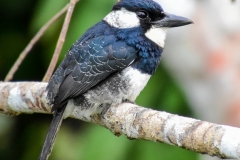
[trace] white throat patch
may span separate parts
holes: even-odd
[[[132,28],[140,26],[140,21],[137,16],[135,12],[131,12],[127,10],[124,8],[120,9],[122,10],[113,11],[108,14],[103,20],[107,22],[107,23],[113,27],[118,28],[124,29],[125,28]]]
[[[155,28],[153,25],[145,34],[146,37],[157,44],[159,46],[163,48],[164,48],[165,43],[164,40],[165,42],[167,28]]]

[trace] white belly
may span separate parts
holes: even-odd
[[[146,85],[149,79],[150,79],[150,75],[142,73],[136,69],[131,67],[128,67],[125,69],[113,76],[108,78],[104,83],[99,84],[94,87],[85,93],[83,94],[84,100],[86,103],[83,102],[78,106],[81,107],[81,112],[74,114],[78,114],[80,117],[84,117],[87,119],[92,115],[94,114],[101,113],[103,109],[107,106],[116,105],[121,103],[125,100],[128,100],[134,102],[137,97]],[[70,100],[67,107],[71,108],[72,107],[69,107],[74,105],[74,103]]]
[[[141,73],[140,71],[134,68],[130,67],[129,67],[122,71],[123,78],[129,81],[129,85],[128,92],[125,96],[126,96],[125,99],[127,99],[131,101],[135,101],[135,100],[140,93],[146,85],[149,79],[150,79],[150,75],[148,74]]]

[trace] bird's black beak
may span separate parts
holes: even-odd
[[[178,16],[171,14],[165,12],[164,15],[165,15],[161,20],[153,21],[150,23],[153,25],[157,28],[164,27],[169,28],[182,26],[186,25],[191,24],[194,22],[189,19],[179,16]]]

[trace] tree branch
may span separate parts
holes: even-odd
[[[57,45],[55,49],[54,54],[51,61],[47,71],[43,79],[44,82],[48,82],[53,73],[54,69],[56,65],[60,54],[63,46],[68,29],[72,15],[74,9],[76,4],[79,0],[70,0],[70,3],[67,14],[66,15],[62,29],[58,40]]]
[[[17,60],[11,68],[4,80],[5,82],[10,81],[13,77],[15,73],[18,69],[22,62],[30,51],[35,44],[42,36],[49,27],[60,17],[66,12],[69,6],[69,4],[68,4],[60,11],[51,19],[41,28],[29,43],[19,56]]]
[[[83,117],[81,114],[81,108],[76,106],[70,117],[98,124],[108,128],[113,133],[118,136],[123,134],[132,139],[143,139],[152,141],[165,143],[177,146],[200,153],[207,154],[213,156],[217,156],[221,158],[236,158],[240,159],[240,129],[234,127],[219,125],[190,118],[187,118],[167,113],[141,107],[133,104],[124,103],[117,106],[112,106],[103,113],[89,117]],[[0,112],[5,113],[3,114],[17,115],[21,113],[50,113],[50,107],[47,103],[45,90],[46,86],[46,83],[34,82],[20,82],[16,83],[0,83]]]

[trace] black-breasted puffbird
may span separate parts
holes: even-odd
[[[147,83],[149,79],[157,69],[163,51],[167,28],[177,27],[194,23],[186,18],[164,12],[161,6],[152,0],[122,0],[114,5],[110,13],[101,21],[86,31],[81,38],[76,41],[69,50],[65,58],[61,63],[49,81],[47,88],[47,98],[52,106],[52,111],[54,115],[51,125],[44,143],[42,151],[39,160],[46,160],[50,153],[58,130],[61,124],[63,118],[67,117],[74,111],[74,107],[80,107],[81,111],[80,115],[87,120],[92,115],[101,113],[106,108],[125,102],[134,102],[136,98]]]

